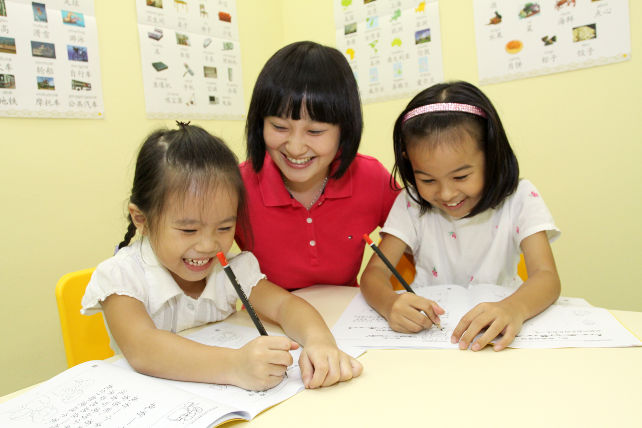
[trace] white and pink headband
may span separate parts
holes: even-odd
[[[423,114],[434,112],[441,112],[448,111],[470,113],[479,116],[483,118],[487,118],[486,113],[478,107],[472,105],[457,103],[436,103],[434,104],[430,104],[418,107],[405,114],[402,120],[402,124],[414,117]]]

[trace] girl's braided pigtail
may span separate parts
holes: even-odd
[[[125,235],[123,240],[119,243],[117,248],[118,250],[128,245],[133,237],[135,236],[136,232],[136,227],[133,222],[131,216],[132,215],[128,215],[129,220],[129,224]]]

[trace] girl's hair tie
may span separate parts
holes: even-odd
[[[455,103],[435,103],[421,106],[411,110],[403,116],[402,124],[414,117],[420,115],[435,112],[445,112],[449,111],[456,112],[461,112],[473,114],[487,119],[486,113],[479,107],[467,104]]]
[[[184,122],[180,121],[176,121],[176,123],[183,131],[191,122],[192,121]]]

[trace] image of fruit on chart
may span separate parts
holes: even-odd
[[[506,44],[505,49],[509,54],[515,54],[521,51],[523,47],[523,43],[521,41],[517,40],[511,40]]]

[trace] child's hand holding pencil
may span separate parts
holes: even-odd
[[[260,294],[254,302],[257,306],[264,305],[263,310],[267,310],[267,317],[279,323],[287,333],[290,329],[304,346],[300,354],[299,363],[303,383],[306,388],[317,388],[327,386],[359,376],[362,371],[361,363],[339,349],[330,331],[320,315],[302,299],[293,295],[264,279],[252,289]],[[263,390],[276,386],[287,374],[287,369],[293,361],[290,351],[298,349],[300,345],[286,337],[268,335],[258,316],[243,290],[223,253],[219,252],[217,256],[224,270],[261,336],[253,340],[235,352],[235,357],[230,363],[234,368],[230,374],[230,383],[252,390]]]
[[[434,325],[440,328],[440,322],[439,315],[445,314],[445,310],[439,306],[436,302],[414,294],[414,293],[407,292],[399,294],[392,304],[387,314],[383,314],[387,320],[391,328],[395,331],[403,333],[416,333],[422,330],[431,328]]]
[[[293,360],[289,351],[298,349],[300,345],[286,337],[269,337],[259,318],[240,285],[223,252],[218,252],[217,256],[225,272],[258,331],[261,336],[253,340],[238,350],[239,355],[234,362],[238,368],[232,376],[235,376],[233,384],[252,390],[264,390],[274,387],[282,381],[283,377],[287,377],[287,368],[292,364]]]
[[[407,292],[399,294],[392,294],[391,298],[382,310],[380,310],[382,316],[384,316],[393,330],[403,333],[416,333],[422,330],[430,328],[434,325],[441,329],[439,315],[444,314],[445,310],[439,306],[436,302],[414,294],[414,291],[384,254],[370,238],[367,234],[363,234],[363,238],[389,270],[399,281]]]
[[[272,388],[280,383],[286,375],[287,368],[294,362],[290,351],[300,348],[297,343],[284,336],[260,336],[238,349],[233,361],[230,366],[236,368],[229,374],[235,378],[231,383],[246,389],[260,391]]]

